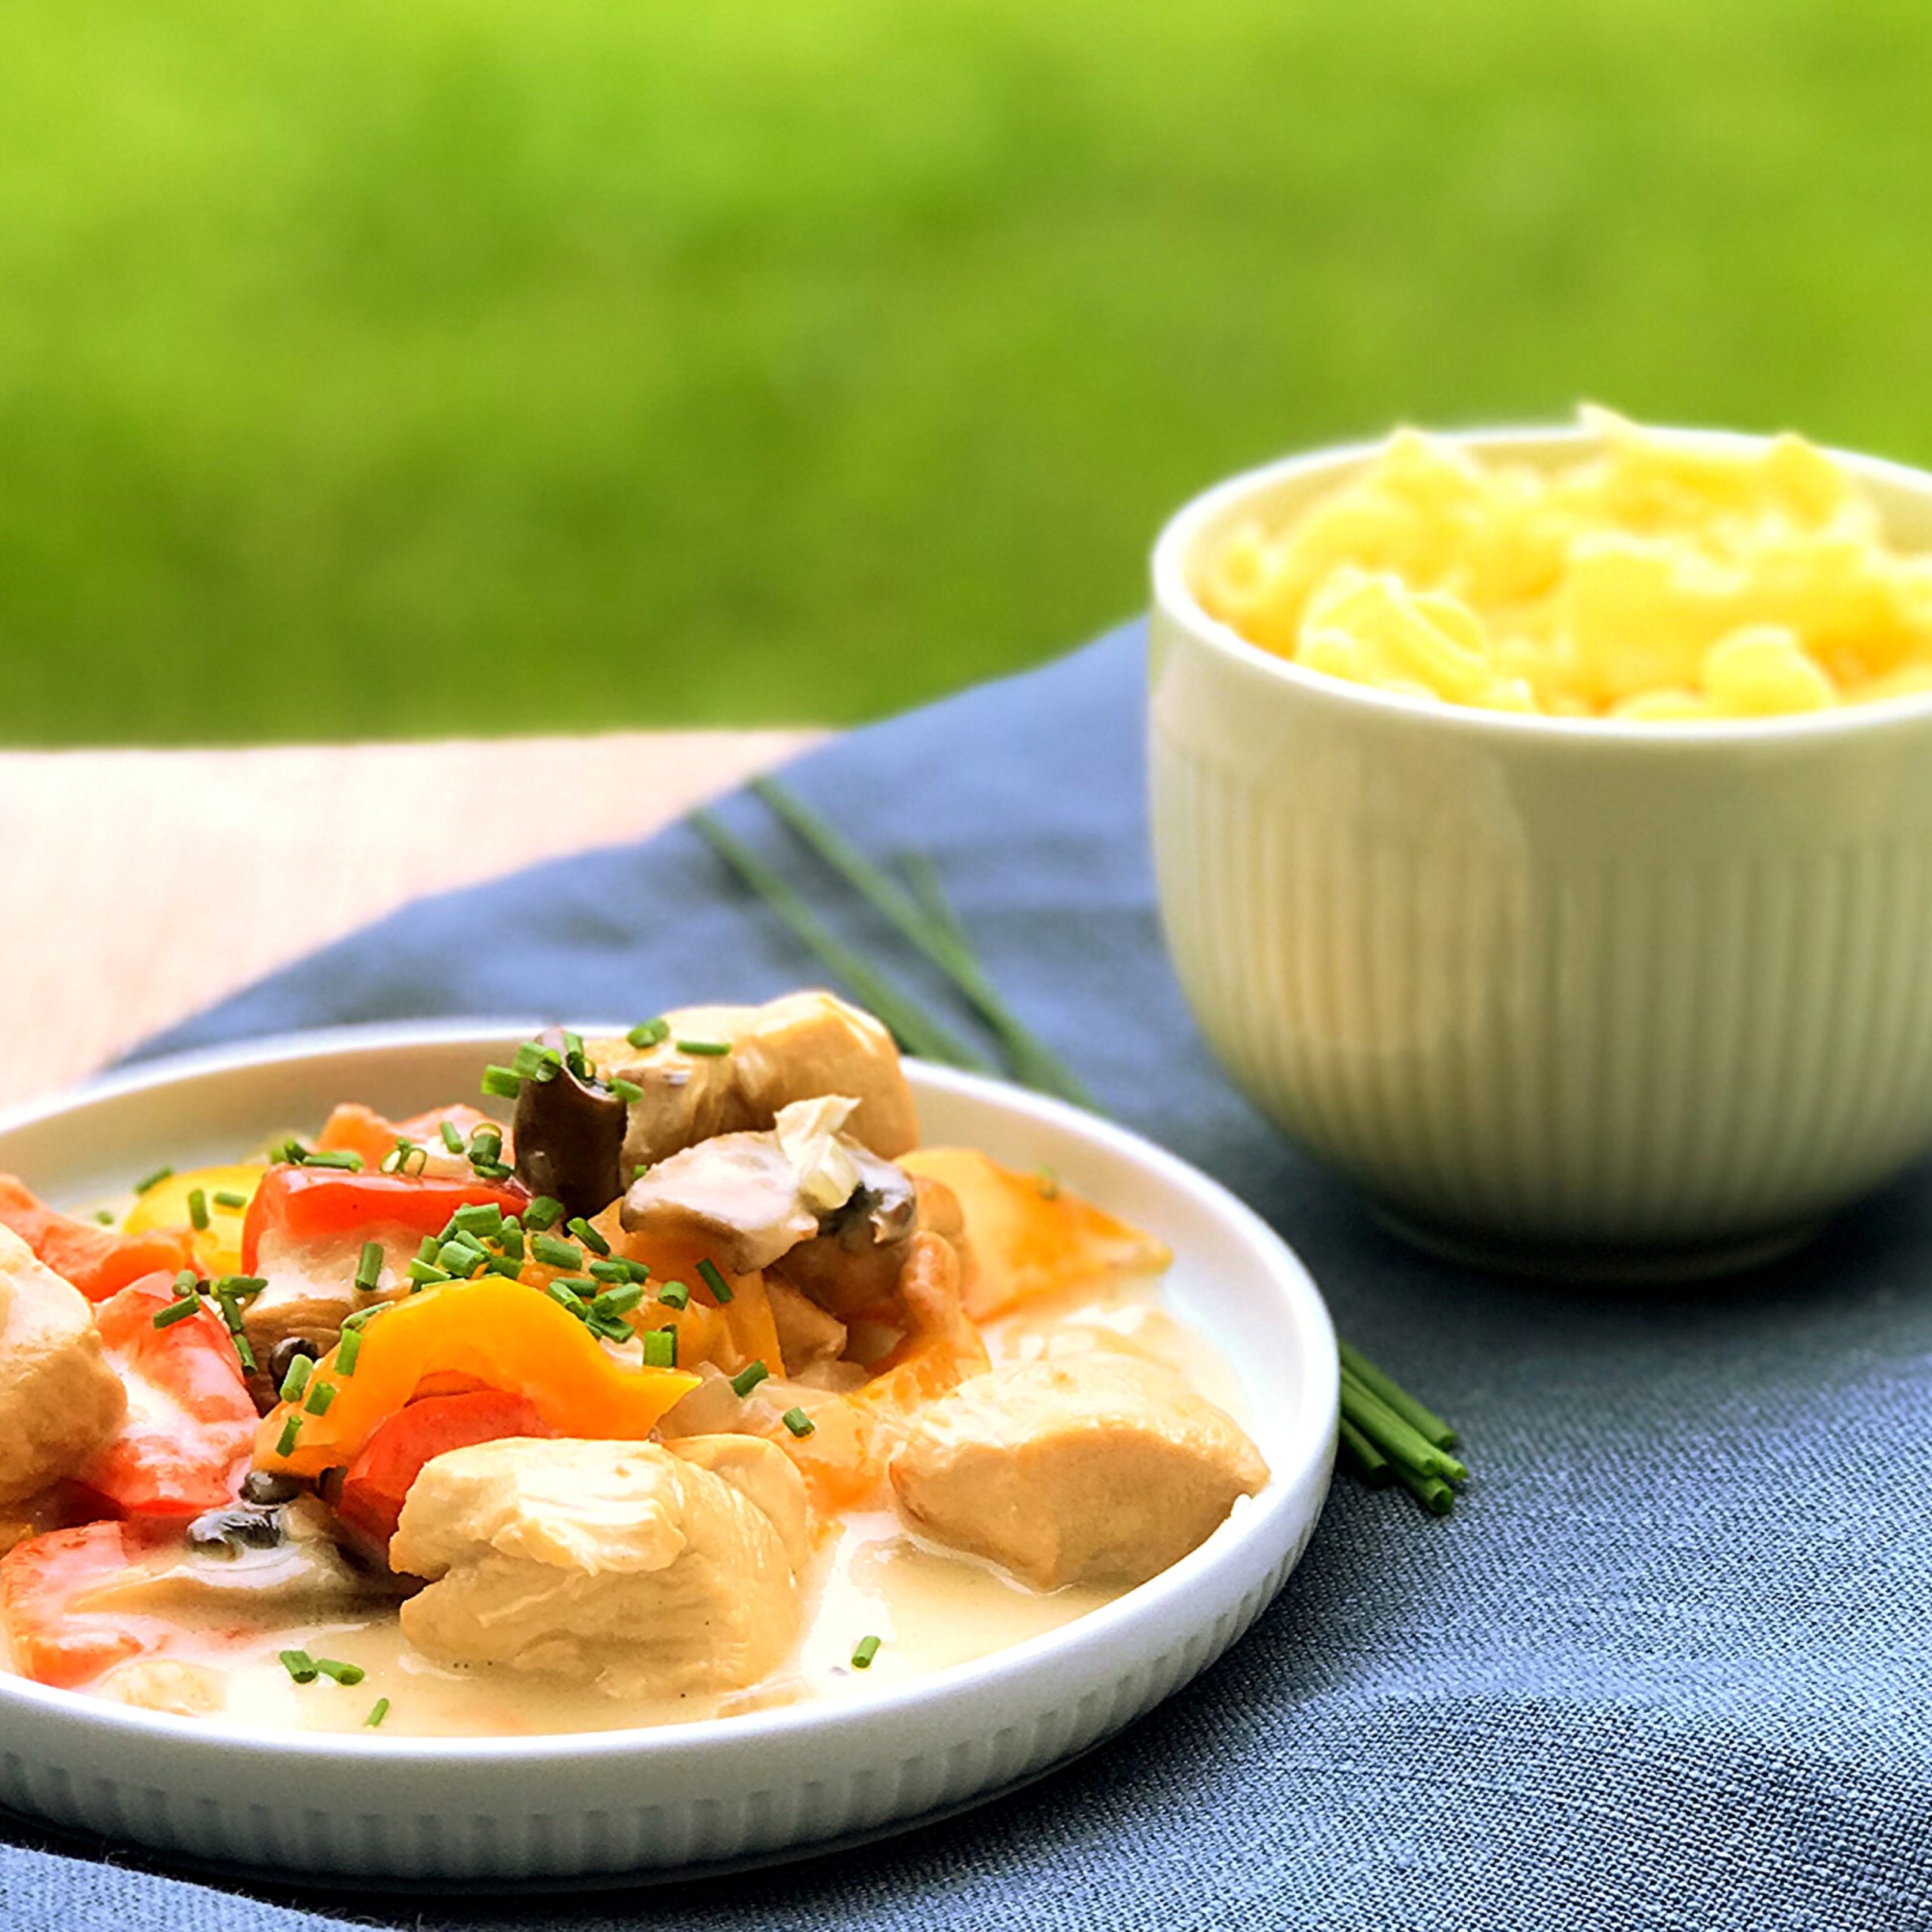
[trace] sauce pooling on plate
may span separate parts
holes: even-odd
[[[820,992],[754,1007],[686,1009],[609,1040],[547,1032],[479,1077],[508,1121],[459,1101],[399,1121],[346,1099],[317,1133],[217,1169],[148,1177],[125,1213],[69,1218],[14,1181],[0,1185],[0,1622],[8,1667],[45,1683],[149,1709],[265,1728],[503,1737],[678,1722],[827,1697],[948,1667],[1062,1626],[1178,1561],[1267,1481],[1226,1362],[1161,1306],[1161,1245],[1044,1176],[1011,1171],[975,1149],[925,1147],[891,1037],[872,1017]]]

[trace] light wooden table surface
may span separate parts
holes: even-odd
[[[417,895],[473,882],[550,856],[644,835],[815,741],[811,731],[619,734],[588,738],[194,751],[0,753],[0,1006],[8,1046],[0,1060],[0,1106],[76,1081],[143,1037]],[[528,785],[518,775],[534,771],[569,774],[568,783]]]

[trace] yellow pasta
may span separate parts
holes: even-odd
[[[1892,549],[1874,507],[1841,465],[1801,438],[1786,435],[1746,446],[1644,429],[1601,409],[1584,410],[1601,452],[1555,471],[1484,461],[1463,447],[1405,429],[1392,438],[1362,474],[1282,529],[1248,521],[1226,534],[1203,560],[1195,587],[1204,608],[1253,642],[1315,671],[1426,700],[1497,710],[1663,723],[1784,715],[1932,691],[1932,558]]]

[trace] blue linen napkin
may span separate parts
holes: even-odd
[[[1051,666],[838,740],[795,769],[796,789],[872,845],[929,851],[1012,1004],[1083,1071],[1108,1109],[1224,1179],[1284,1232],[1314,1270],[1343,1331],[1462,1426],[1476,1479],[1451,1518],[1340,1482],[1308,1557],[1249,1637],[1207,1675],[1091,1757],[1014,1797],[875,1848],[703,1887],[477,1902],[282,1894],[183,1880],[138,1857],[106,1866],[17,1823],[0,1847],[0,1923],[223,1929],[337,1924],[671,1925],[722,1932],[847,1927],[1169,1928],[1885,1928],[1932,1926],[1932,1491],[1927,1468],[1932,1193],[1918,1174],[1847,1217],[1804,1255],[1743,1281],[1648,1294],[1571,1291],[1463,1272],[1394,1245],[1342,1189],[1278,1141],[1225,1084],[1195,1035],[1161,952],[1146,851],[1141,744],[1145,634],[1137,625]],[[403,1015],[640,1013],[697,998],[759,998],[821,974],[682,827],[641,846],[592,853],[408,908],[151,1043],[152,1053],[300,1026]],[[789,868],[804,863],[749,801],[726,816]],[[838,922],[862,946],[885,939],[857,909]]]

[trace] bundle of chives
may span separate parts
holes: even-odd
[[[787,829],[946,977],[1001,1044],[1011,1077],[1023,1084],[1089,1106],[1092,1103],[1077,1075],[1007,1009],[977,957],[928,857],[915,853],[900,860],[907,883],[902,886],[820,815],[774,781],[760,779],[751,788]],[[1455,1431],[1348,1344],[1342,1343],[1338,1459],[1343,1468],[1372,1487],[1398,1483],[1432,1514],[1446,1514],[1470,1472],[1454,1454]],[[909,996],[838,940],[773,868],[705,812],[690,819],[706,842],[850,991],[887,1024],[903,1047],[924,1058],[990,1071],[984,1057],[963,1046]]]

